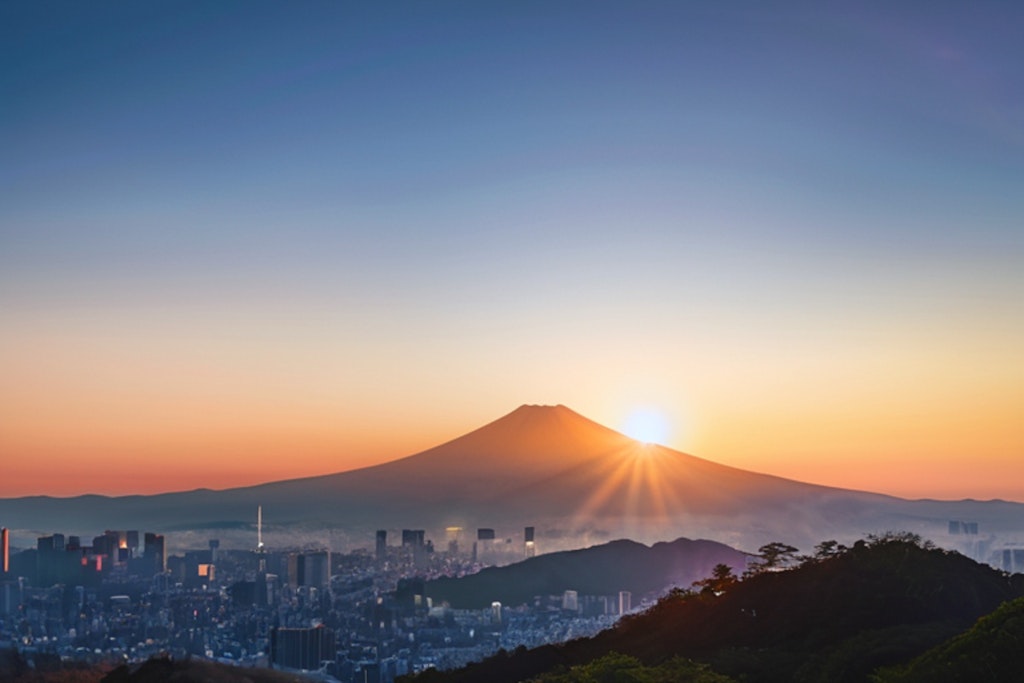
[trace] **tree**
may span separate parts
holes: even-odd
[[[935,545],[932,541],[923,539],[919,534],[907,531],[895,531],[891,530],[880,534],[868,534],[866,538],[868,547],[877,547],[889,544],[908,544],[913,545],[925,550],[930,550],[935,549]]]
[[[835,540],[825,540],[815,546],[815,553],[811,559],[819,561],[840,555],[846,552],[849,548]]]
[[[758,550],[760,561],[747,570],[747,575],[755,575],[774,570],[786,568],[795,563],[798,551],[795,547],[779,542],[774,542],[761,546]]]
[[[718,563],[712,570],[712,576],[694,582],[693,585],[701,593],[706,595],[711,594],[717,595],[723,593],[739,580],[733,573],[732,569],[729,565],[722,563]]]

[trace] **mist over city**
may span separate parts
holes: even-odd
[[[669,681],[697,683],[1011,681],[1024,672],[1024,284],[1024,9],[1005,3],[687,3],[596,1],[489,3],[29,2],[0,5],[0,680],[20,683],[214,681],[363,683]]]

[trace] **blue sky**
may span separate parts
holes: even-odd
[[[345,441],[352,425],[316,421],[342,463],[351,451],[394,456],[529,401],[562,402],[614,426],[633,402],[650,403],[703,428],[681,429],[674,446],[765,471],[812,451],[842,465],[846,432],[802,445],[744,446],[725,434],[756,412],[793,424],[774,438],[788,441],[823,401],[864,426],[886,421],[864,404],[927,376],[927,412],[944,424],[970,395],[981,423],[998,412],[993,462],[1004,462],[1023,445],[1009,402],[1022,375],[1024,276],[1024,50],[1018,37],[1024,10],[1014,3],[711,3],[642,2],[392,3],[8,2],[0,12],[0,320],[0,367],[17,380],[0,391],[0,405],[18,409],[0,444],[71,456],[68,444],[46,444],[55,430],[102,453],[129,421],[151,424],[129,410],[141,381],[151,410],[210,400],[208,364],[230,368],[239,393],[219,397],[241,424],[258,428],[283,400],[296,413],[353,415],[379,438],[392,414],[426,413],[403,440]],[[921,435],[876,433],[856,447],[893,454]],[[200,416],[183,415],[175,429],[230,442]],[[773,413],[772,387],[792,386],[785,415]],[[105,367],[105,374],[72,382],[75,367]],[[280,397],[256,410],[245,397],[265,391]],[[868,397],[852,377],[879,376]],[[823,368],[850,367],[823,386]],[[101,410],[82,397],[112,392]],[[937,429],[936,442],[968,441]],[[170,428],[152,423],[154,442]],[[46,396],[69,396],[55,409]]]

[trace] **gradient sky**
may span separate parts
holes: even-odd
[[[495,419],[523,403],[560,403],[616,429],[639,407],[663,412],[672,428],[666,444],[718,462],[808,481],[918,497],[1024,499],[1024,41],[1024,4],[1007,2],[807,3],[716,2],[51,2],[13,0],[0,10],[0,495],[146,492],[236,485],[344,470],[415,453]]]

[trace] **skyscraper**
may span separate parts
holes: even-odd
[[[631,591],[620,591],[618,595],[618,611],[619,615],[623,615],[627,613],[631,610]]]
[[[450,556],[457,556],[459,549],[459,539],[462,529],[461,527],[453,526],[446,528],[447,550]]]
[[[10,565],[9,561],[10,557],[9,544],[9,530],[4,526],[0,531],[0,545],[2,545],[2,565],[0,565],[0,569],[4,575],[10,571]]]
[[[329,583],[331,574],[330,571],[330,551],[326,550],[305,553],[304,572],[304,576],[301,585],[311,586],[319,588],[325,588]]]
[[[265,548],[262,539],[262,506],[259,504],[257,512],[257,543],[256,552],[258,555],[258,570],[261,574],[266,572],[266,567]]]
[[[416,547],[423,546],[425,542],[425,530],[419,529],[402,529],[402,545]]]
[[[151,562],[152,571],[156,574],[163,573],[166,568],[166,557],[164,539],[163,535],[148,532],[144,534],[144,555],[147,561]]]
[[[376,558],[378,562],[383,562],[386,560],[387,552],[387,530],[378,530],[376,533]]]

